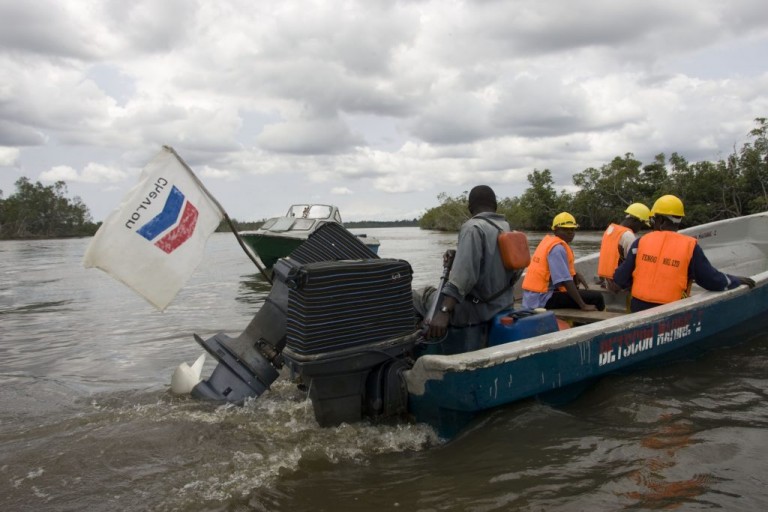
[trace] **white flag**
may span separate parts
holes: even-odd
[[[99,268],[130,287],[159,309],[164,310],[191,275],[202,259],[206,240],[216,229],[225,214],[217,201],[210,196],[203,186],[172,148],[164,147],[162,151],[143,169],[139,183],[131,190],[117,209],[111,213],[96,233],[85,254],[83,263],[86,268]]]

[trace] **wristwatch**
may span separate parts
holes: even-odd
[[[446,306],[442,306],[440,309],[441,312],[444,313],[450,313],[453,311]]]

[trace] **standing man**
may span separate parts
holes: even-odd
[[[588,290],[588,285],[583,277],[575,269],[574,256],[569,244],[574,239],[575,231],[578,227],[574,217],[569,212],[562,212],[554,217],[552,225],[552,234],[546,234],[535,250],[522,285],[523,291],[522,307],[526,309],[543,308],[549,309],[568,308],[578,308],[586,311],[605,310],[605,305],[602,293]],[[577,285],[582,285],[586,290],[579,290]]]
[[[414,307],[429,325],[427,338],[442,338],[449,334],[441,343],[442,353],[449,354],[479,349],[486,345],[487,323],[497,313],[511,306],[514,300],[512,287],[520,272],[504,268],[497,241],[500,229],[507,231],[511,228],[504,217],[496,213],[497,203],[494,191],[486,185],[478,185],[471,190],[468,197],[468,208],[472,217],[462,225],[458,237],[458,242],[451,271],[439,297],[434,287],[428,287],[420,291],[414,291]],[[439,307],[431,319],[427,317],[434,300],[438,300]]]
[[[609,290],[615,288],[612,284],[614,272],[629,252],[630,247],[637,237],[641,229],[650,227],[650,209],[643,203],[631,203],[624,212],[626,216],[620,224],[611,223],[605,231],[602,238],[597,274],[603,280],[607,281]]]
[[[693,281],[705,289],[713,291],[721,291],[745,284],[751,288],[755,286],[755,282],[751,278],[731,275],[720,272],[711,265],[695,238],[678,233],[679,226],[684,214],[683,202],[674,195],[665,195],[656,200],[651,211],[655,230],[636,240],[632,245],[626,259],[615,271],[613,278],[617,285],[623,288],[631,288],[630,311],[640,311],[681,299],[690,295],[690,288]]]

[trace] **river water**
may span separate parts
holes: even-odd
[[[364,511],[653,510],[764,510],[768,502],[768,335],[761,332],[693,359],[630,374],[604,378],[570,404],[556,408],[531,399],[490,412],[455,439],[444,442],[424,425],[380,426],[361,424],[319,429],[306,396],[282,378],[266,394],[242,407],[213,405],[170,394],[170,376],[180,361],[191,363],[203,352],[191,335],[240,334],[270,289],[229,233],[212,235],[202,264],[165,313],[156,312],[148,303],[101,271],[82,269],[81,258],[90,239],[0,242],[0,510],[17,511],[171,511]],[[381,240],[380,256],[409,260],[414,269],[414,286],[438,283],[442,251],[455,245],[455,235],[422,231],[417,228],[382,228],[363,231]],[[594,251],[600,239],[598,233],[578,233],[574,245],[577,256]],[[209,357],[202,374],[207,378],[216,363]],[[532,248],[541,235],[531,234]]]

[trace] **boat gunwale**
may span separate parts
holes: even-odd
[[[536,354],[560,349],[588,341],[599,335],[619,332],[655,322],[700,306],[707,306],[726,301],[752,291],[745,284],[731,290],[721,291],[706,291],[685,299],[646,310],[567,329],[565,337],[562,330],[526,339],[464,353],[451,355],[425,355],[416,360],[413,368],[406,372],[409,393],[420,394],[419,389],[423,393],[426,382],[430,380],[442,380],[443,374],[464,372],[501,365]],[[756,288],[765,286],[768,282],[768,270],[752,276],[756,283]]]

